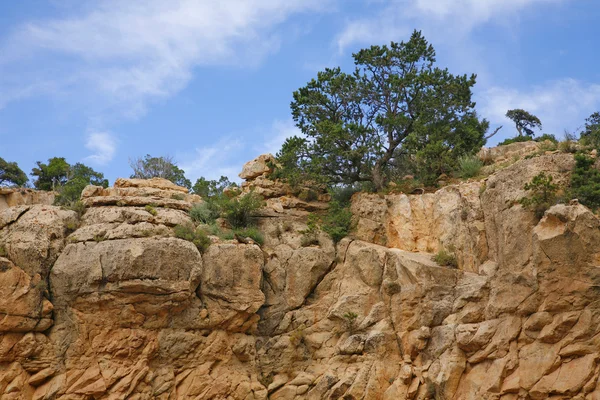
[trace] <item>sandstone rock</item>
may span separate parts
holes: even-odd
[[[141,179],[136,179],[118,178],[114,183],[114,188],[147,188],[163,190],[171,190],[183,193],[187,193],[188,191],[186,188],[179,186],[168,180],[163,178]]]
[[[15,207],[23,205],[34,205],[38,204],[45,205],[52,205],[54,202],[56,194],[54,192],[46,191],[40,191],[23,188],[0,188],[0,211],[11,207]]]
[[[273,171],[270,166],[269,168],[269,163],[274,162],[275,160],[274,156],[270,154],[264,154],[259,156],[253,160],[246,163],[243,167],[242,171],[239,175],[240,178],[246,180],[251,180],[256,178],[264,174],[267,174]]]
[[[7,221],[0,231],[0,243],[4,248],[9,259],[31,276],[38,274],[45,280],[51,267],[65,245],[65,238],[70,230],[77,226],[77,216],[75,212],[62,209],[54,206],[35,205],[33,206],[22,206],[15,209],[10,208],[0,212],[0,221]]]
[[[32,279],[25,272],[11,263],[8,259],[0,257],[0,297],[0,332],[22,332],[43,331],[49,328],[53,322],[51,318],[52,304],[43,296],[46,289],[46,284],[37,273]]]

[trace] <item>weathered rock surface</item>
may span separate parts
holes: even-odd
[[[566,182],[573,163],[572,155],[552,154],[521,160],[479,182],[464,183],[424,195],[355,195],[352,208],[358,225],[353,236],[334,244],[324,233],[305,238],[307,209],[319,210],[318,201],[304,201],[276,189],[258,225],[265,236],[264,246],[216,240],[202,255],[192,243],[173,237],[173,226],[191,222],[185,210],[198,199],[162,181],[119,180],[115,188],[87,187],[83,197],[89,207],[80,220],[75,213],[44,205],[24,205],[0,210],[0,397],[4,399],[389,399],[586,399],[600,399],[600,221],[590,210],[576,203],[552,206],[539,221],[519,204],[524,183],[543,170],[559,182]],[[459,268],[440,267],[431,258],[440,248],[455,252]],[[249,178],[268,186],[264,168],[248,167]]]
[[[23,188],[0,188],[0,211],[10,207],[14,207],[24,205],[32,205],[36,204],[51,205],[54,203],[55,196],[55,192],[40,191]]]

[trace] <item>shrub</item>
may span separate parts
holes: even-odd
[[[459,164],[459,168],[458,172],[460,177],[466,179],[474,177],[478,175],[480,171],[483,166],[483,164],[481,160],[475,156],[464,156],[459,159],[458,164]]]
[[[145,210],[153,216],[157,216],[158,213],[155,207],[155,205],[151,204],[149,204],[145,206]]]
[[[551,141],[552,143],[556,144],[559,142],[553,134],[544,134],[534,139],[537,142]]]
[[[171,195],[171,199],[176,200],[183,201],[185,199],[185,195],[181,193],[176,193]]]
[[[177,225],[174,229],[175,237],[192,242],[201,252],[205,252],[211,244],[211,241],[203,230],[199,228],[195,228],[192,224],[187,224],[185,225]]]
[[[80,200],[75,200],[77,201],[72,201],[67,203],[62,206],[63,209],[68,210],[75,211],[77,214],[78,218],[81,218],[85,212],[86,211],[86,207],[82,201]]]
[[[235,229],[233,232],[238,235],[244,237],[248,237],[261,246],[264,244],[264,237],[263,235],[257,228],[253,227],[249,227],[245,228]]]
[[[231,199],[223,197],[221,203],[221,215],[229,223],[232,228],[244,228],[250,225],[258,210],[263,207],[263,198],[252,192],[245,195],[241,195]]]
[[[595,160],[590,157],[583,154],[576,154],[575,159],[576,163],[571,177],[570,194],[571,198],[577,198],[580,203],[595,211],[600,207],[600,171],[594,167]]]
[[[343,315],[344,321],[344,326],[346,330],[350,332],[354,332],[356,329],[356,320],[358,316],[359,315],[353,312],[347,312]]]
[[[7,257],[8,255],[8,253],[6,249],[3,245],[0,245],[0,257]]]
[[[442,248],[433,258],[434,262],[441,266],[445,266],[454,268],[458,268],[458,262],[454,253],[448,251]]]
[[[66,230],[69,232],[73,232],[78,229],[78,225],[76,222],[72,221],[68,221],[65,225]]]
[[[105,240],[106,240],[104,234],[96,234],[95,236],[94,234],[93,240],[96,242],[101,242]]]
[[[190,209],[189,214],[192,220],[197,223],[201,223],[210,225],[214,223],[220,214],[218,205],[216,201],[212,199],[208,199],[208,200],[202,203],[196,204]]]
[[[330,207],[323,219],[321,229],[325,232],[329,234],[335,243],[339,242],[340,240],[348,235],[352,226],[352,214],[348,207],[344,207],[337,201],[334,200],[330,202]]]
[[[524,136],[517,136],[513,138],[508,138],[498,144],[498,146],[508,145],[508,144],[520,142],[525,142],[533,140],[532,137],[531,137],[527,135],[522,135]]]
[[[309,202],[318,200],[318,193],[311,189],[305,188],[303,189],[302,189],[298,195],[298,198],[303,201]]]
[[[558,186],[552,183],[553,177],[542,172],[537,175],[528,183],[524,184],[524,189],[530,192],[530,196],[522,198],[520,202],[524,207],[534,212],[538,219],[542,218],[546,210],[556,203],[557,197]]]

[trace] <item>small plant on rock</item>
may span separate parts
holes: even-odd
[[[106,238],[104,234],[96,234],[95,236],[94,234],[93,240],[96,242],[101,242],[105,240],[106,240]]]
[[[174,229],[175,237],[192,242],[201,252],[205,252],[207,250],[211,243],[210,239],[202,229],[194,227],[191,223],[184,225],[177,225]]]
[[[248,227],[246,228],[239,228],[234,230],[234,236],[236,235],[239,237],[252,239],[254,242],[261,246],[264,244],[264,237],[262,233],[255,227]]]
[[[344,326],[346,330],[347,331],[353,333],[356,329],[356,321],[358,317],[358,314],[353,312],[347,312],[343,315],[344,321]]]
[[[7,257],[8,255],[8,253],[5,247],[3,246],[5,245],[0,245],[0,257]]]
[[[68,210],[75,211],[77,214],[78,218],[82,217],[86,210],[86,206],[85,205],[81,200],[76,200],[78,201],[71,201],[62,206],[63,209]]]
[[[443,266],[454,268],[458,268],[458,262],[454,253],[449,251],[442,249],[432,258],[438,265]]]
[[[171,194],[171,199],[176,200],[183,201],[185,199],[185,195],[181,193]]]
[[[153,216],[157,216],[158,213],[155,207],[157,207],[153,204],[149,204],[145,206],[145,211],[146,211]]]
[[[460,158],[458,162],[459,166],[458,174],[461,178],[466,179],[474,177],[479,175],[480,171],[483,166],[483,164],[481,160],[475,156],[465,156]]]
[[[542,172],[532,178],[530,182],[525,184],[524,189],[530,192],[530,196],[522,198],[519,202],[527,209],[533,211],[538,219],[542,218],[546,210],[556,203],[557,197],[558,186],[552,183],[553,177]]]

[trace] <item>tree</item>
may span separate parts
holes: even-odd
[[[130,177],[132,178],[145,179],[149,179],[157,177],[169,180],[177,185],[191,189],[191,181],[185,177],[185,172],[176,165],[171,156],[152,157],[148,154],[143,158],[137,158],[129,161],[129,163],[134,172]]]
[[[23,186],[28,180],[27,176],[18,166],[17,162],[8,162],[0,157],[0,186],[4,186],[8,185],[13,186]]]
[[[34,182],[34,187],[39,190],[52,190],[58,192],[55,202],[60,205],[65,205],[77,201],[79,198],[83,189],[88,185],[92,185],[108,187],[108,180],[104,178],[104,175],[81,163],[70,165],[65,158],[59,157],[55,157],[48,160],[47,164],[37,161],[37,168],[33,168],[31,175],[37,178]]]
[[[439,127],[447,127],[436,141],[452,152],[457,142],[470,143],[474,141],[459,137],[464,133],[472,134],[461,127],[475,118],[471,89],[476,79],[475,75],[452,76],[447,70],[435,67],[435,51],[419,31],[415,31],[408,42],[392,43],[388,46],[372,46],[353,55],[357,67],[352,74],[343,73],[340,68],[326,69],[304,87],[294,92],[291,106],[293,118],[305,137],[294,137],[287,140],[278,155],[282,168],[290,176],[301,174],[301,178],[333,185],[372,181],[377,189],[382,189],[387,181],[390,167],[398,157],[406,156],[409,140],[417,150],[431,143],[430,139]]]
[[[512,120],[515,124],[520,138],[524,133],[529,136],[533,136],[534,134],[533,129],[537,129],[541,130],[542,126],[541,121],[534,115],[524,110],[520,109],[507,110],[506,117]]]
[[[225,189],[232,187],[237,187],[237,184],[229,181],[228,177],[221,176],[219,180],[208,180],[201,176],[192,187],[192,192],[201,196],[205,198],[217,196],[221,195]]]
[[[592,146],[597,149],[600,148],[600,112],[595,112],[587,118],[585,123],[583,132],[581,134],[581,139],[584,144]]]

